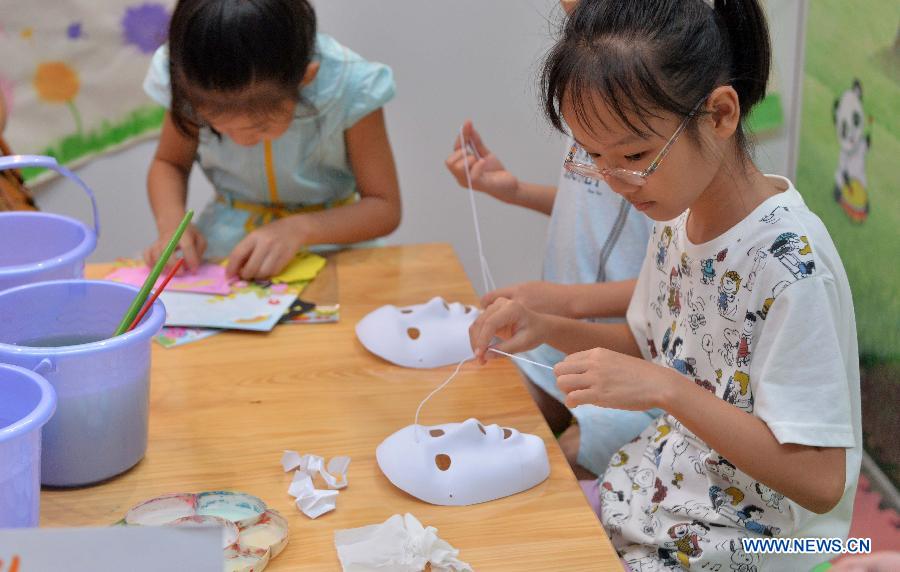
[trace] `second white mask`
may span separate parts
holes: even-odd
[[[434,368],[454,364],[473,357],[467,329],[479,314],[479,309],[458,303],[448,303],[438,296],[424,304],[402,307],[390,305],[383,306],[366,315],[356,326],[357,337],[368,350],[378,356],[397,365],[413,368]]]

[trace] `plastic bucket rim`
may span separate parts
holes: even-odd
[[[0,213],[0,219],[16,217],[41,218],[48,218],[69,224],[78,228],[84,235],[81,241],[73,248],[57,256],[38,262],[8,266],[0,266],[0,279],[12,277],[26,272],[45,271],[69,264],[80,258],[86,259],[96,248],[97,238],[96,233],[81,221],[70,217],[53,213],[16,211]]]
[[[10,364],[0,363],[0,370],[5,370],[20,374],[35,382],[41,390],[41,397],[38,403],[30,413],[8,426],[0,428],[0,443],[26,434],[33,430],[42,428],[50,419],[55,412],[57,405],[57,395],[52,385],[41,375],[26,368]]]
[[[22,355],[47,356],[67,356],[88,353],[101,349],[126,345],[154,335],[165,323],[165,309],[160,299],[157,299],[148,313],[134,329],[121,335],[83,344],[65,346],[47,347],[25,346],[0,342],[0,352],[7,352]],[[35,282],[0,291],[0,299],[23,290],[33,289],[61,284],[93,284],[107,287],[123,289],[132,292],[135,297],[139,293],[139,288],[126,284],[104,280],[76,279],[66,279]]]

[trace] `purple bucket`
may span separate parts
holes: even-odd
[[[56,393],[45,379],[32,371],[10,365],[0,364],[0,464],[0,528],[15,527],[33,527],[38,525],[39,513],[41,463],[41,429],[54,413],[56,406]]]
[[[68,487],[92,484],[120,474],[138,463],[146,452],[148,435],[150,372],[152,336],[159,332],[165,319],[165,309],[159,300],[134,329],[116,337],[111,337],[139,290],[135,287],[107,281],[64,280],[29,284],[0,292],[0,362],[13,364],[36,371],[52,385],[58,397],[57,412],[43,430],[41,484]]]
[[[85,192],[91,200],[94,223],[93,229],[72,218],[48,213],[15,211],[0,213],[0,291],[20,285],[49,280],[83,277],[84,261],[95,249],[100,230],[96,201],[92,192],[83,181],[65,167],[59,165],[54,158],[42,156],[14,155],[0,158],[0,171],[10,169],[29,167],[42,167],[56,171],[71,180]]]

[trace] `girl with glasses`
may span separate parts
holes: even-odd
[[[541,84],[546,115],[557,129],[565,124],[591,161],[568,160],[570,170],[604,179],[614,191],[656,221],[624,324],[585,323],[535,312],[510,299],[497,299],[472,325],[470,334],[476,354],[481,360],[496,335],[500,351],[517,352],[546,342],[570,355],[553,369],[568,406],[587,404],[633,410],[662,409],[665,413],[618,453],[598,481],[602,520],[621,558],[635,570],[690,569],[806,570],[828,559],[828,554],[759,554],[742,544],[745,538],[847,537],[861,458],[858,352],[852,299],[844,269],[828,232],[787,178],[762,174],[753,163],[743,123],[751,108],[764,97],[771,56],[766,17],[758,0],[582,0],[567,20],[561,37],[544,62]]]

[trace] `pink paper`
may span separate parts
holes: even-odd
[[[216,264],[203,264],[193,273],[185,272],[174,277],[166,287],[167,291],[193,292],[197,293],[227,295],[232,291],[225,273],[225,268]],[[107,280],[139,286],[143,285],[150,272],[150,268],[145,266],[137,267],[123,267],[117,269],[106,277]],[[165,276],[160,276],[155,285],[154,289],[160,285]]]

